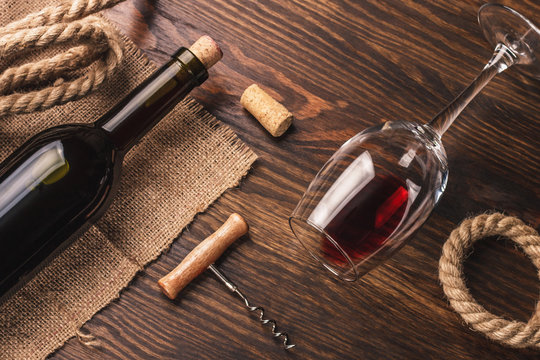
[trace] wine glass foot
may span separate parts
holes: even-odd
[[[478,20],[484,35],[490,44],[494,47],[499,44],[503,44],[511,50],[517,58],[515,64],[525,66],[518,66],[524,72],[540,80],[540,29],[525,17],[513,9],[503,5],[495,4],[485,4],[480,9],[478,15]]]

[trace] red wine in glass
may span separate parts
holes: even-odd
[[[406,211],[409,193],[406,184],[402,179],[389,175],[383,175],[375,177],[354,196],[324,228],[324,232],[334,240],[353,261],[366,259],[380,248],[399,225]],[[327,237],[322,235],[321,252],[325,259],[341,266],[347,263],[346,258],[330,241]]]

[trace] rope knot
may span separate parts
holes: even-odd
[[[43,50],[59,45],[67,45],[72,46],[64,51],[48,58],[22,64],[18,66],[8,67],[0,73],[0,116],[44,110],[50,107],[78,99],[99,87],[106,79],[110,77],[123,58],[124,45],[116,30],[102,18],[90,15],[103,9],[111,7],[124,0],[76,0],[72,3],[66,2],[57,6],[47,7],[37,13],[31,14],[20,20],[11,23],[0,29],[0,56],[3,60],[20,57],[22,53],[34,50]],[[81,69],[86,69],[81,75]]]
[[[476,241],[488,236],[504,236],[516,242],[531,259],[540,272],[540,237],[534,229],[524,224],[521,220],[498,213],[480,215],[472,219],[465,219],[458,228],[454,229],[443,247],[442,255],[439,262],[439,276],[445,294],[454,310],[474,329],[483,333],[489,338],[515,348],[530,347],[540,349],[540,301],[537,305],[535,313],[527,323],[516,321],[510,321],[490,313],[473,298],[466,286],[463,274],[463,262],[467,253]]]

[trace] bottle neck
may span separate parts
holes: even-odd
[[[169,112],[195,87],[200,85],[208,78],[208,74],[203,64],[186,48],[181,48],[173,55],[171,60],[159,69],[141,84],[94,124],[106,132],[117,150],[123,153],[128,151],[156,124]]]

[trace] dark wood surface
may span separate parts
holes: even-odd
[[[470,330],[449,306],[439,283],[437,269],[441,248],[450,231],[465,217],[496,209],[517,216],[537,228],[540,222],[539,193],[540,82],[511,69],[494,80],[470,105],[444,137],[451,173],[446,193],[429,220],[408,245],[387,262],[351,285],[332,278],[309,259],[289,231],[287,220],[310,180],[335,150],[350,137],[365,128],[389,120],[427,121],[468,84],[491,56],[490,46],[486,43],[477,24],[476,13],[483,0],[414,1],[390,0],[346,1],[293,0],[229,1],[129,0],[106,13],[152,60],[162,64],[178,46],[188,44],[205,32],[218,40],[226,56],[211,72],[210,79],[192,95],[230,128],[260,156],[249,176],[191,224],[168,251],[136,277],[119,299],[93,317],[81,330],[96,337],[100,345],[88,347],[74,338],[51,357],[55,359],[390,359],[510,359],[538,358],[538,352],[505,348]],[[539,292],[535,267],[510,241],[492,239],[479,244],[465,266],[472,295],[491,312],[526,322],[533,311]],[[250,232],[228,250],[217,264],[255,304],[262,305],[298,347],[286,353],[278,342],[211,273],[205,273],[187,287],[174,302],[159,293],[156,281],[177,265],[188,252],[226,220],[231,211],[241,213],[251,226]],[[273,139],[239,104],[240,93],[254,81],[269,90],[297,116],[293,127],[280,139]],[[502,1],[540,23],[540,4],[536,1]]]

